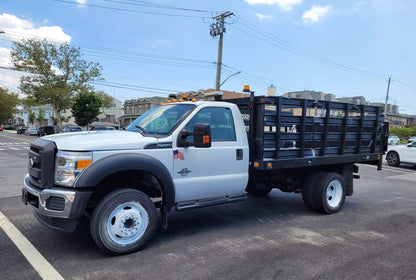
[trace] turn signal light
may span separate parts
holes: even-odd
[[[91,165],[92,160],[88,159],[89,160],[78,160],[77,163],[77,169],[82,169],[86,168],[90,163]]]

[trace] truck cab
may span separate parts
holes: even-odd
[[[109,253],[125,253],[138,249],[154,233],[156,220],[155,208],[160,208],[163,225],[167,227],[166,215],[171,209],[182,210],[240,200],[246,198],[245,191],[248,182],[249,156],[249,147],[244,124],[237,106],[226,102],[202,102],[198,101],[164,104],[151,109],[133,122],[123,131],[95,131],[53,135],[41,138],[32,143],[29,155],[29,172],[24,179],[23,198],[24,203],[31,205],[38,220],[48,227],[69,232],[74,230],[80,217],[86,212],[91,217],[91,230],[94,239],[103,250]]]

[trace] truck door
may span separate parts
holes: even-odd
[[[229,108],[219,107],[207,107],[200,110],[184,127],[187,130],[192,131],[195,123],[206,123],[210,124],[211,130],[211,139],[212,143],[210,148],[182,147],[176,147],[176,142],[173,149],[174,165],[174,178],[176,197],[177,202],[207,198],[224,197],[228,195],[236,195],[244,193],[248,178],[248,148],[241,136],[237,135],[233,118],[233,114]],[[193,137],[188,137],[189,141],[193,142]]]

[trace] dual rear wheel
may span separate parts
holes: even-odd
[[[318,172],[308,177],[305,181],[304,188],[302,192],[302,197],[305,204],[307,206],[313,210],[321,212],[326,214],[330,214],[338,212],[342,207],[345,201],[346,193],[346,184],[344,179],[341,175],[337,173],[327,172]]]

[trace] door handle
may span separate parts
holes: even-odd
[[[243,160],[243,149],[237,149],[236,152],[236,160]]]

